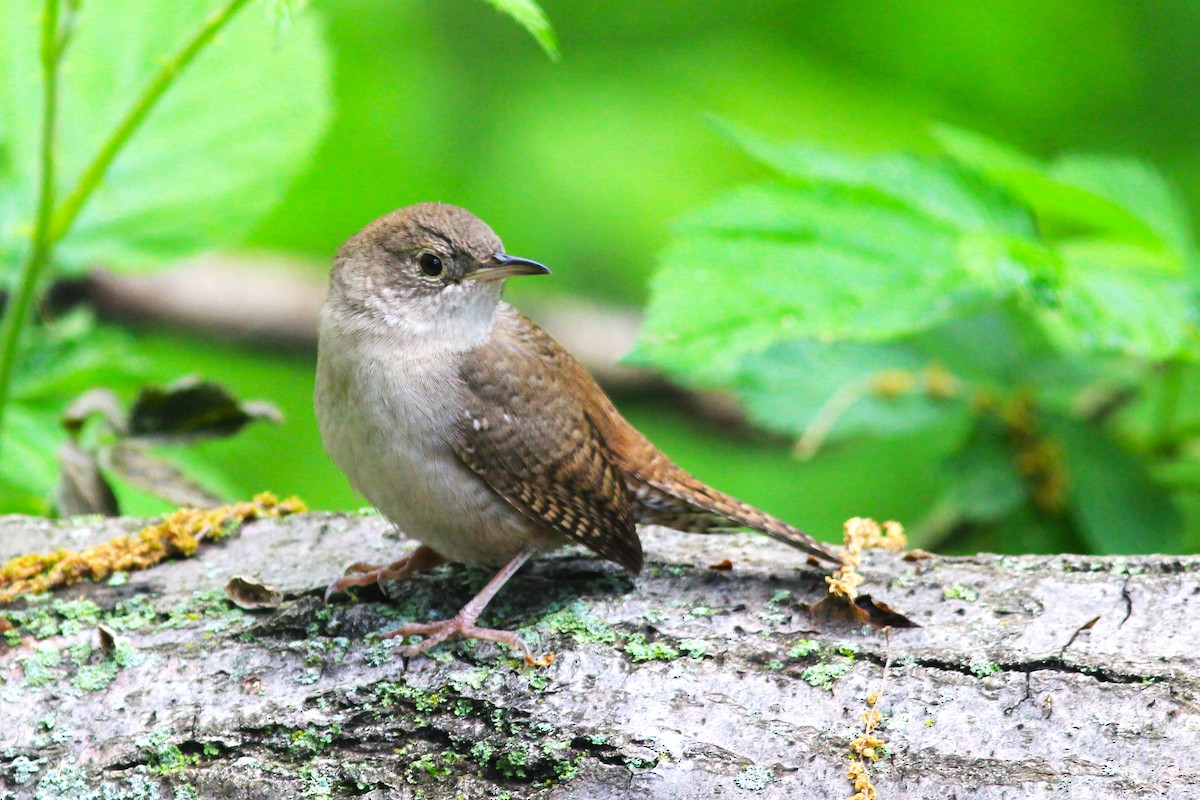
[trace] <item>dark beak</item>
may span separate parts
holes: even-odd
[[[471,279],[482,281],[498,280],[514,276],[550,274],[550,269],[538,262],[527,259],[496,252],[487,261],[481,262],[479,268],[464,277]]]

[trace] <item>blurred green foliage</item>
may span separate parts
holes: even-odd
[[[1166,551],[1187,547],[1175,495],[1159,472],[1200,481],[1196,404],[1175,396],[1180,375],[1200,363],[1200,264],[1182,203],[1155,170],[1127,158],[1064,156],[1045,162],[962,130],[942,129],[936,134],[947,155],[853,157],[805,144],[777,145],[736,129],[731,133],[744,149],[778,171],[784,180],[737,188],[684,220],[661,261],[636,358],[699,388],[734,388],[756,423],[798,438],[801,455],[812,456],[821,444],[849,434],[877,439],[905,432],[952,431],[941,495],[915,531],[920,539],[940,541],[965,530],[1041,529],[1043,545],[1107,552]],[[1137,404],[1150,404],[1157,412],[1149,426],[1135,420]]]
[[[118,156],[74,224],[56,245],[55,264],[58,273],[75,273],[101,262],[115,270],[145,269],[205,249],[240,242],[266,211],[278,203],[285,185],[302,168],[325,128],[331,106],[329,57],[316,20],[310,15],[299,15],[281,35],[262,8],[253,6],[235,18],[176,80]],[[211,0],[182,0],[167,5],[91,0],[60,26],[68,32],[58,91],[59,119],[54,145],[57,198],[69,196],[97,152],[160,65],[183,45],[216,6]],[[41,92],[38,49],[42,3],[16,3],[0,27],[0,115],[4,122],[0,185],[0,259],[15,266],[27,247],[38,194]]]
[[[805,141],[843,153],[937,153],[941,147],[928,131],[939,121],[981,131],[1045,158],[1062,151],[1124,153],[1158,165],[1194,209],[1200,199],[1200,102],[1200,9],[1184,3],[1052,0],[1037,2],[762,2],[544,3],[563,57],[551,63],[524,32],[471,0],[314,0],[292,23],[320,30],[328,47],[332,115],[325,133],[279,202],[264,218],[227,203],[220,213],[236,216],[228,235],[201,226],[208,245],[232,244],[248,225],[250,246],[307,253],[324,262],[342,240],[370,219],[402,204],[434,198],[467,206],[493,225],[511,250],[552,265],[555,281],[513,288],[516,303],[554,291],[583,293],[611,303],[642,304],[658,253],[671,241],[670,222],[712,202],[723,191],[768,177],[772,169],[731,146],[711,122],[713,116],[742,124],[771,141]],[[679,415],[666,400],[616,398],[624,411],[672,456],[701,477],[831,540],[853,513],[915,521],[942,510],[948,473],[971,465],[945,462],[966,441],[988,451],[996,437],[974,436],[971,414],[952,415],[914,391],[886,404],[853,404],[816,457],[804,462],[791,456],[802,413],[824,402],[793,382],[783,392],[769,384],[750,407],[759,416],[768,396],[801,398],[782,410],[795,416],[785,438],[745,437]],[[188,371],[221,380],[243,397],[270,399],[285,411],[286,425],[249,427],[240,440],[207,443],[193,456],[242,496],[263,488],[300,493],[316,507],[348,508],[360,503],[324,455],[311,417],[311,359],[152,332],[132,335],[100,325],[95,337],[121,339],[115,361],[141,370],[135,380],[107,377],[128,399],[140,381],[167,382]],[[954,549],[1018,550],[1091,549],[1072,524],[1051,530],[1010,517],[1007,526],[975,526],[949,542]],[[1185,527],[1172,548],[1191,547],[1200,528],[1200,496],[1194,476],[1175,462],[1155,469],[1154,486],[1168,482]],[[1155,401],[1128,404],[1106,428],[1123,455],[1154,425]],[[813,371],[843,369],[838,386],[854,379],[840,353],[781,341],[758,357],[808,359]],[[1200,377],[1188,366],[1149,379],[1185,411],[1195,407]],[[997,505],[1028,484],[976,473],[974,480],[996,486]],[[0,23],[3,38],[36,4],[12,0]],[[258,101],[268,93],[249,80],[221,102]],[[173,162],[191,160],[187,127],[173,133]],[[261,122],[256,130],[279,137],[307,120],[294,115],[284,124]],[[922,370],[928,362],[910,355],[875,368]],[[874,414],[889,415],[896,426],[887,437],[855,435],[879,429]],[[11,196],[0,191],[0,225],[14,220]],[[132,498],[131,511],[146,513],[162,508],[147,498]],[[214,173],[200,170],[183,186],[208,186]],[[0,140],[10,136],[11,117],[0,114]],[[876,352],[879,341],[838,343]],[[43,427],[51,453],[62,434]],[[19,163],[6,151],[0,176]],[[265,190],[276,197],[286,169]],[[1176,442],[1189,423],[1181,412]],[[923,413],[946,424],[921,423]]]

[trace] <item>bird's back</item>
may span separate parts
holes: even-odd
[[[588,446],[601,445],[624,484],[632,516],[638,523],[663,525],[684,531],[701,532],[742,527],[754,528],[788,544],[834,562],[841,561],[833,551],[782,520],[708,486],[679,467],[626,420],[583,366],[544,330],[504,302],[498,310],[492,340],[518,347],[540,367],[527,377],[529,392],[545,402],[556,404],[571,403],[572,409],[559,408],[549,418],[587,420],[599,441]]]

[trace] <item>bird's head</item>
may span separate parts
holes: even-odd
[[[373,221],[343,244],[335,258],[329,302],[338,312],[378,319],[403,336],[441,337],[449,345],[482,340],[490,330],[504,279],[512,276],[549,274],[550,270],[538,262],[505,254],[501,241],[487,225],[465,209],[440,203],[424,203],[402,208]]]

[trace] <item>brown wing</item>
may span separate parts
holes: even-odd
[[[675,464],[622,417],[607,397],[598,391],[596,403],[588,412],[609,445],[616,465],[625,479],[629,490],[635,497],[635,512],[640,522],[662,524],[685,531],[703,532],[744,526],[758,530],[789,545],[835,563],[842,563],[840,556],[829,547],[782,520],[705,484]]]
[[[640,571],[643,558],[628,491],[606,443],[586,411],[574,379],[581,368],[549,336],[503,303],[497,315],[496,331],[487,344],[468,355],[460,374],[466,386],[466,412],[460,422],[460,439],[454,444],[459,458],[518,510],[634,572]]]

